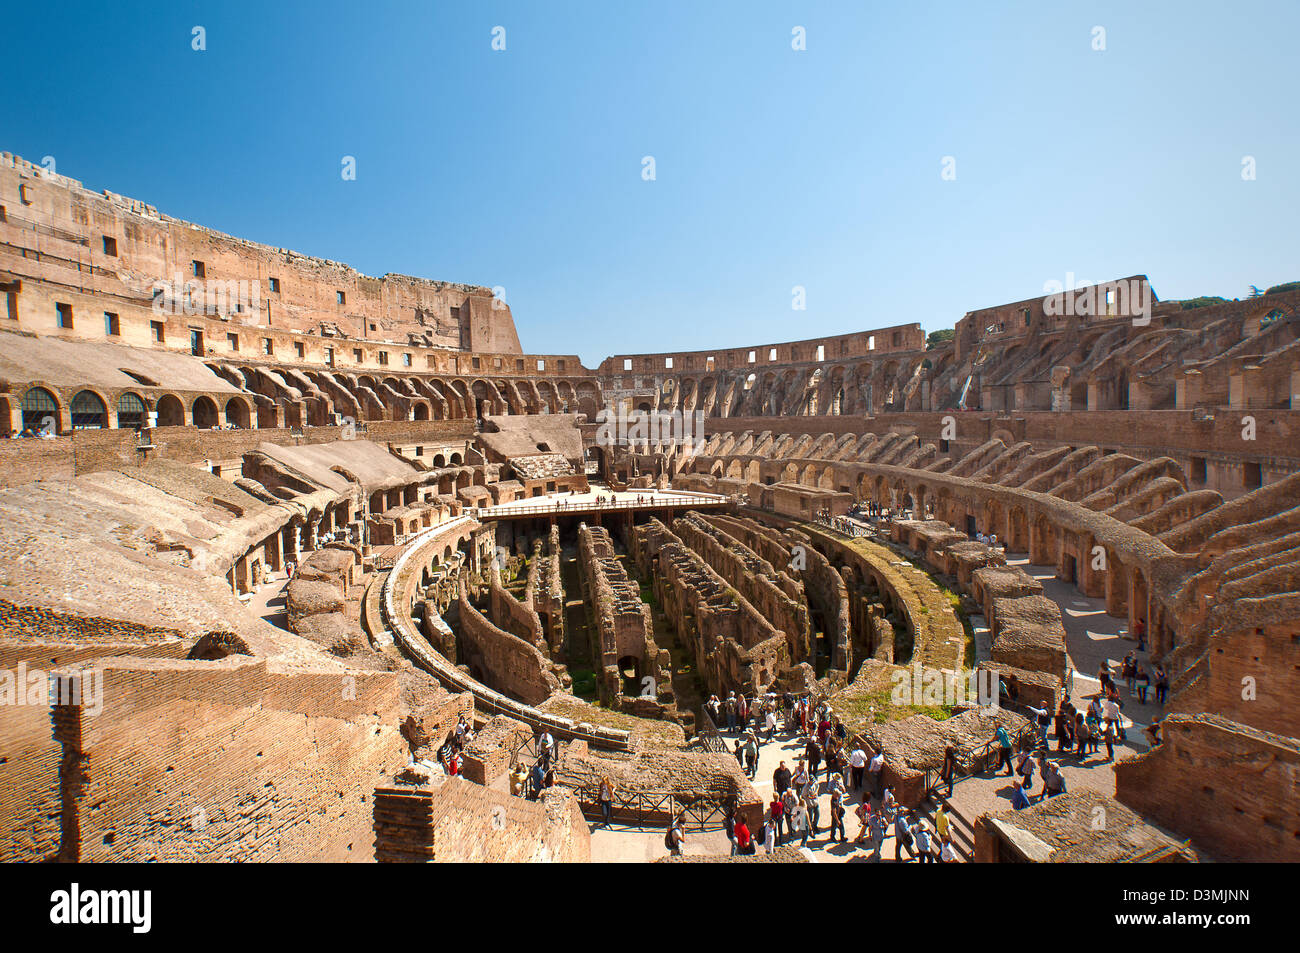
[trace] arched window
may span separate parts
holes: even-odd
[[[74,429],[97,428],[105,428],[107,424],[107,417],[105,405],[98,395],[90,391],[81,391],[75,395],[71,403],[72,425]]]
[[[166,394],[157,399],[156,407],[159,427],[183,426],[185,422],[185,412],[182,403],[175,395]]]
[[[211,399],[205,396],[201,396],[195,400],[192,409],[193,425],[200,429],[211,429],[219,423],[217,406]]]
[[[44,431],[52,434],[57,433],[59,425],[59,410],[57,402],[51,393],[42,388],[34,387],[25,392],[21,404],[23,431],[29,430],[33,433]]]
[[[143,401],[137,394],[129,393],[122,394],[117,403],[118,419],[118,427],[122,429],[140,429],[144,426],[145,414],[145,406]]]

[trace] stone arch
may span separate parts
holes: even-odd
[[[227,402],[224,409],[225,423],[244,429],[250,429],[250,412],[247,404],[241,397],[232,397]]]
[[[209,429],[218,424],[219,417],[216,403],[209,396],[201,395],[194,400],[191,409],[192,419],[194,426],[200,429]]]
[[[43,431],[53,434],[58,432],[60,428],[61,407],[54,393],[42,387],[34,386],[25,391],[21,401],[22,429],[35,433]]]
[[[185,426],[185,409],[179,398],[171,394],[163,394],[157,400],[155,407],[157,414],[158,427]]]
[[[70,406],[72,429],[106,429],[108,425],[108,417],[106,403],[100,395],[92,390],[87,389],[79,392],[73,397]]]
[[[125,392],[119,396],[117,403],[117,426],[121,429],[140,429],[146,423],[146,406],[144,400],[138,395],[132,392]]]

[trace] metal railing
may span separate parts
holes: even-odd
[[[707,831],[725,829],[726,805],[701,798],[685,796],[674,792],[639,792],[625,795],[615,791],[611,801],[611,820],[626,826],[645,828],[666,828],[671,821],[680,815],[683,819],[684,830]],[[596,788],[571,787],[586,818],[599,821],[603,816]]]
[[[701,495],[697,496],[683,496],[671,499],[651,499],[646,501],[626,500],[603,502],[566,503],[562,501],[550,504],[519,506],[512,504],[501,504],[472,511],[477,516],[484,518],[499,518],[515,516],[548,515],[563,513],[595,512],[682,507],[723,506],[728,502],[724,496]]]

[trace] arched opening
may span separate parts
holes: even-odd
[[[229,400],[225,407],[225,423],[244,429],[249,429],[250,416],[248,408],[244,401],[239,398],[235,397]],[[197,402],[196,404],[196,417],[197,415]]]
[[[75,395],[71,403],[72,429],[104,429],[108,427],[106,406],[101,398],[92,391],[84,390]]]
[[[445,455],[440,453],[433,456],[432,465],[435,467],[442,467],[446,466],[446,460]]]
[[[215,402],[206,396],[200,396],[194,403],[192,408],[193,424],[200,429],[210,429],[218,424],[218,412]]]
[[[430,417],[429,407],[423,403],[419,403],[414,406],[413,419],[417,421],[428,421]]]
[[[26,391],[21,402],[22,424],[23,430],[38,433],[57,434],[59,427],[59,407],[57,401],[49,391],[39,387],[33,387]]]
[[[461,453],[452,453],[449,458],[449,464],[457,466],[463,464],[463,459]]]
[[[158,418],[158,427],[183,426],[185,422],[184,408],[180,400],[173,395],[167,394],[159,398],[156,405],[156,410]]]
[[[123,429],[139,429],[144,426],[145,416],[145,406],[143,401],[138,395],[129,392],[120,396],[117,403],[118,428]]]

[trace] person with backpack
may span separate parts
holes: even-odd
[[[665,835],[665,845],[668,849],[671,856],[681,856],[681,849],[685,840],[684,823],[683,815],[678,814],[672,821]]]

